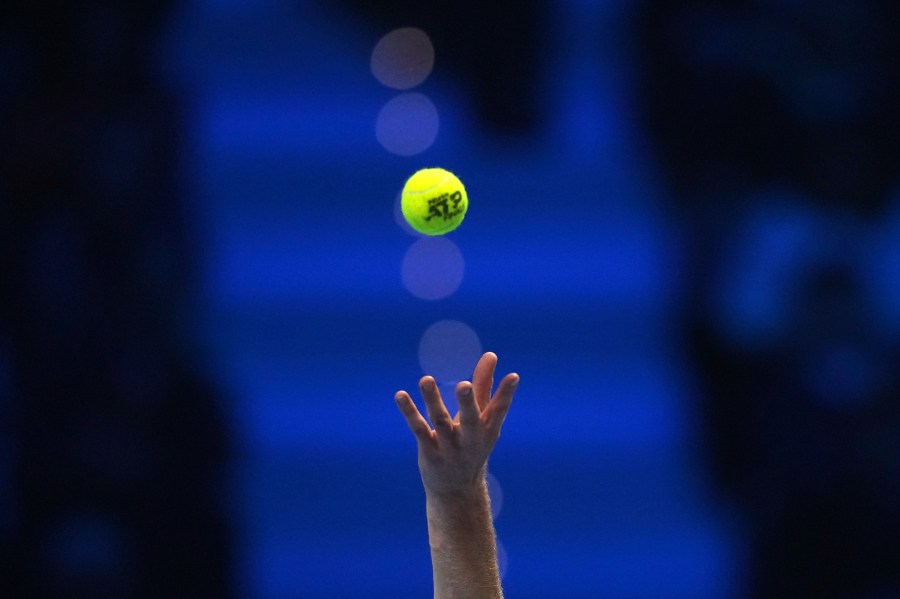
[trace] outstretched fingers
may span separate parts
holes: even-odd
[[[434,377],[424,375],[418,383],[426,407],[427,421],[406,391],[399,391],[395,396],[395,400],[409,427],[420,443],[434,443],[440,439],[458,441],[457,433],[462,433],[463,437],[470,439],[473,432],[477,437],[487,432],[487,437],[496,440],[509,410],[519,382],[519,375],[512,373],[504,376],[492,398],[490,394],[497,359],[495,354],[488,352],[480,359],[473,376],[473,382],[463,381],[457,384],[455,391],[459,407],[459,411],[456,421],[452,418],[443,401]],[[484,395],[489,398],[482,402]]]

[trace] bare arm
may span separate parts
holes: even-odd
[[[485,477],[487,459],[498,437],[519,380],[517,374],[508,374],[500,383],[495,394],[491,395],[497,356],[489,352],[481,357],[475,369],[472,382],[462,381],[455,387],[460,411],[453,419],[445,407],[434,379],[427,375],[418,382],[433,429],[419,411],[408,393],[401,391],[396,394],[395,399],[417,441],[419,467],[425,489],[429,539],[433,567],[435,599],[500,599],[502,595],[496,551],[496,544]]]

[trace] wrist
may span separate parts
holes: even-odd
[[[463,484],[447,485],[424,485],[426,500],[430,502],[446,504],[469,504],[479,502],[488,498],[488,492],[485,474],[483,472],[473,480]]]
[[[448,525],[459,530],[464,530],[471,526],[479,526],[482,522],[491,520],[490,500],[485,480],[466,488],[456,488],[452,490],[426,490],[426,511],[431,521],[439,526]]]

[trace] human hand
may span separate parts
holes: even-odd
[[[497,363],[497,355],[488,351],[479,360],[474,370],[472,381],[460,381],[455,390],[459,406],[458,414],[452,418],[443,402],[434,378],[427,375],[420,378],[419,385],[429,418],[434,428],[430,426],[406,391],[397,391],[395,399],[417,441],[419,467],[426,493],[432,495],[464,495],[481,491],[484,481],[487,460],[500,434],[501,427],[510,407],[519,379],[518,374],[510,373],[503,378],[492,397],[493,378]]]

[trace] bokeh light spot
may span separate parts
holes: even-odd
[[[508,555],[503,544],[497,541],[497,551],[498,567],[501,580],[505,577],[507,571],[508,561]]]
[[[456,244],[444,237],[424,237],[411,244],[402,261],[401,272],[402,281],[407,290],[417,298],[428,300],[438,300],[450,296],[458,289],[464,274],[464,259]]]
[[[420,29],[412,27],[394,29],[379,40],[373,50],[371,57],[371,71],[375,78],[387,87],[400,90],[406,90],[421,84],[430,74],[434,65],[434,48],[428,35]]]
[[[376,137],[383,147],[390,152],[402,156],[413,156],[426,150],[435,142],[439,129],[439,117],[437,109],[428,97],[419,93],[408,93],[399,95],[387,102],[378,115],[376,123]]]
[[[492,518],[495,519],[499,516],[503,505],[503,490],[498,480],[489,471],[486,476],[487,487],[489,496],[490,497]]]
[[[420,341],[418,354],[421,367],[424,373],[433,376],[439,384],[446,385],[469,379],[476,363],[482,353],[480,340],[474,330],[464,323],[453,320],[442,320],[433,324],[426,329]]]

